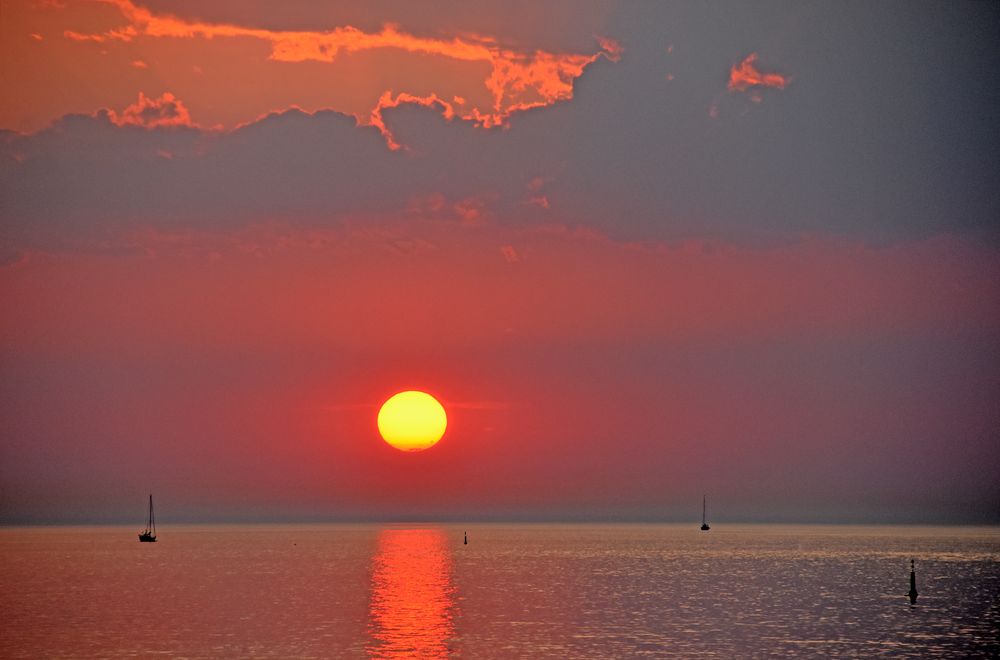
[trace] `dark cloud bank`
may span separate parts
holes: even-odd
[[[979,34],[974,21],[993,10],[964,6],[950,13],[933,6],[900,15],[881,6],[838,11],[770,11],[794,29],[769,50],[794,82],[785,90],[767,90],[758,100],[725,90],[729,66],[763,43],[741,49],[737,17],[712,24],[736,44],[730,52],[695,39],[708,30],[698,12],[640,6],[618,16],[617,32],[627,52],[620,63],[598,61],[577,82],[574,101],[515,115],[508,129],[481,130],[461,121],[446,122],[435,108],[408,106],[385,111],[387,124],[406,150],[391,153],[377,130],[335,112],[281,111],[226,134],[187,127],[117,126],[106,111],[92,116],[68,116],[35,135],[3,134],[0,161],[0,202],[5,250],[59,248],[105,239],[135,227],[223,229],[265,221],[335,226],[347,216],[371,218],[402,213],[430,195],[444,196],[438,211],[473,202],[496,221],[510,224],[552,222],[590,226],[623,240],[704,237],[726,240],[770,239],[807,234],[834,234],[866,240],[895,241],[937,233],[962,233],[995,241],[1000,213],[997,136],[991,116],[1000,99],[991,78],[998,56],[997,42]],[[810,46],[802,43],[807,34],[824,37]]]

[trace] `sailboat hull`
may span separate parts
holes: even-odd
[[[138,535],[140,542],[156,542],[156,537],[148,533],[142,533]]]

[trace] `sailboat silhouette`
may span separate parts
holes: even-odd
[[[707,531],[711,528],[707,522],[706,515],[706,498],[703,494],[703,510],[702,523],[700,527],[701,531]]]
[[[150,493],[149,498],[149,505],[147,523],[145,530],[139,534],[139,542],[156,542],[155,517],[154,519],[152,496]]]

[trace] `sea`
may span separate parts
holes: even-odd
[[[0,527],[0,658],[135,657],[240,658],[512,658],[999,657],[1000,640],[1000,527],[817,526],[716,524],[706,533],[695,524],[407,524],[220,525],[160,526],[157,543],[139,543],[134,527]],[[908,597],[911,558],[915,563],[918,599],[912,606]]]

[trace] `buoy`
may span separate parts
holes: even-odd
[[[915,569],[915,563],[913,559],[911,559],[910,586],[908,594],[909,600],[910,598],[911,606],[915,604],[918,596],[918,592],[916,588]]]

